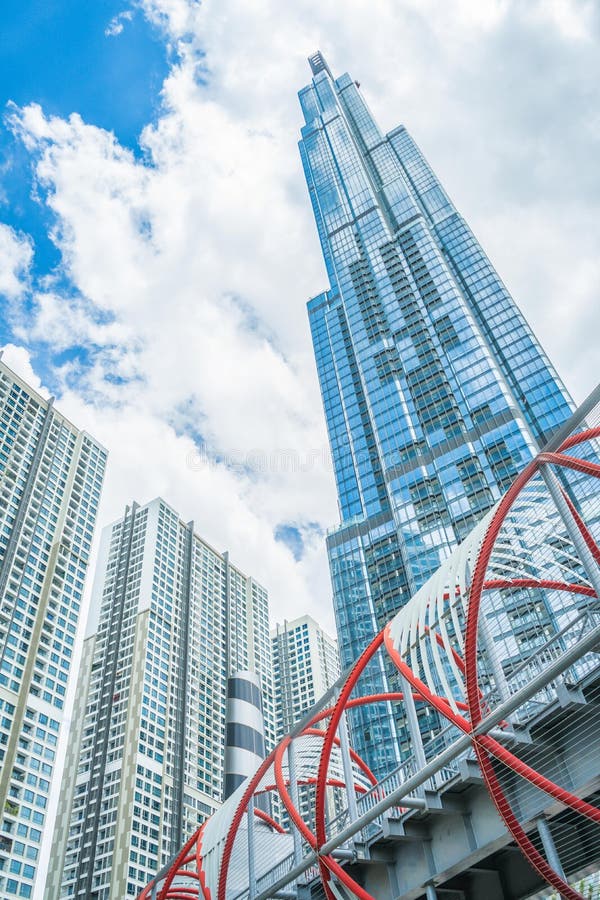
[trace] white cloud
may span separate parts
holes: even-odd
[[[593,0],[538,0],[532,6],[532,12],[537,19],[544,20],[559,30],[562,35],[568,39],[576,41],[587,40],[591,39],[591,28],[594,12],[594,5]]]
[[[32,297],[32,314],[20,334],[34,346],[46,342],[60,352],[82,346],[59,371],[60,407],[112,450],[101,519],[114,519],[132,498],[144,501],[159,493],[198,524],[199,531],[267,585],[278,616],[310,612],[324,619],[329,592],[322,529],[336,521],[335,496],[305,311],[305,299],[327,286],[296,147],[301,117],[295,94],[310,78],[305,56],[320,46],[336,70],[351,69],[384,129],[407,123],[486,247],[572,390],[580,400],[596,375],[588,370],[597,304],[596,222],[583,202],[598,189],[594,128],[574,128],[586,106],[591,65],[598,69],[592,38],[573,43],[576,31],[589,35],[593,23],[587,4],[563,1],[549,20],[543,4],[523,5],[505,0],[440,4],[431,0],[281,4],[271,0],[201,4],[185,0],[146,0],[144,9],[178,51],[163,89],[161,115],[143,131],[141,160],[119,145],[114,136],[72,115],[68,120],[50,117],[36,105],[13,111],[13,125],[35,158],[37,179],[56,221],[53,237],[62,252],[61,281],[49,279]],[[306,552],[300,561],[273,535],[281,522],[299,526]],[[570,157],[578,159],[577,171],[568,170]],[[565,297],[577,313],[566,313]]]
[[[30,355],[26,348],[10,343],[0,347],[3,362],[35,390],[43,396],[49,398],[49,391],[44,388],[39,377],[32,366]]]
[[[108,37],[117,36],[122,33],[126,22],[133,20],[133,10],[126,10],[114,16],[106,26],[104,34]]]
[[[29,272],[33,256],[32,242],[27,236],[19,234],[6,224],[0,223],[0,293],[12,301],[16,300],[27,290],[29,281]]]

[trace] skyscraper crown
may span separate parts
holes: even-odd
[[[325,59],[320,51],[317,51],[308,58],[308,59],[313,75],[317,75],[320,71],[326,71],[332,78],[333,76]]]

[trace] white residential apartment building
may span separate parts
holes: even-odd
[[[97,900],[134,897],[167,862],[204,819],[217,808],[222,799],[227,675],[244,670],[257,672],[264,701],[267,748],[275,740],[271,651],[267,591],[229,562],[228,554],[215,551],[164,500],[156,499],[144,506],[132,505],[122,518],[103,532],[92,602],[93,617],[88,628],[74,721],[58,815],[46,900],[64,897]]]
[[[278,738],[285,735],[338,679],[340,675],[340,667],[337,642],[327,634],[311,616],[305,615],[292,621],[277,626],[271,632],[274,672],[275,710]]]
[[[271,631],[274,673],[275,709],[278,740],[289,732],[340,677],[340,667],[337,642],[327,634],[311,616],[305,615],[290,622],[286,621]],[[314,826],[315,789],[313,785],[302,784],[302,772],[300,776],[298,789],[299,807],[304,821]],[[328,814],[333,818],[341,809],[341,798],[332,790],[328,789]],[[274,802],[274,812],[283,825],[287,827],[288,817],[280,803]],[[320,745],[315,743],[315,752],[320,753]],[[343,778],[341,769],[336,775]]]
[[[55,814],[53,802],[59,789],[68,734],[67,724],[76,679],[70,677],[80,649],[79,623],[82,594],[106,461],[106,451],[91,437],[77,428],[55,409],[52,400],[46,400],[0,361],[0,898],[39,898],[45,885]]]

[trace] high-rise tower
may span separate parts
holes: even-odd
[[[273,660],[275,708],[277,738],[280,739],[292,729],[340,676],[339,654],[336,643],[310,615],[304,615],[292,621],[284,621],[283,627],[278,624],[271,632]]]
[[[262,690],[268,748],[274,745],[271,654],[267,591],[199,537],[191,523],[186,523],[160,497],[144,506],[132,505],[123,517],[103,532],[71,740],[57,818],[53,856],[45,897],[49,900],[64,896],[101,899],[135,897],[209,814],[218,807],[222,798],[228,674],[251,669],[258,677]]]
[[[491,507],[535,451],[572,412],[571,400],[529,327],[465,221],[461,217],[403,125],[384,135],[371,115],[357,84],[346,73],[335,80],[321,54],[310,57],[313,82],[298,93],[305,119],[299,146],[329,280],[329,290],[309,301],[308,310],[337,483],[341,524],[327,541],[342,667],[348,666],[397,609],[418,589],[485,511]],[[391,767],[400,742],[388,740],[389,720],[367,708],[354,714],[354,741],[380,773]],[[373,669],[371,688],[380,687],[386,673]],[[547,624],[547,611],[539,611],[539,634]]]
[[[60,787],[73,691],[72,670],[80,651],[78,629],[83,590],[106,461],[106,452],[92,437],[81,431],[0,361],[0,897],[40,897],[46,878],[55,813],[54,800]]]
[[[294,728],[337,680],[340,675],[339,656],[336,643],[310,615],[304,615],[292,621],[286,621],[271,631],[274,679],[275,714],[278,740],[292,732]],[[298,807],[304,820],[314,828],[314,811],[316,799],[316,787],[312,784],[298,785]],[[343,810],[338,797],[332,794],[327,800],[331,818]],[[275,805],[283,825],[288,828],[288,815],[283,807]],[[343,770],[338,775],[343,779]],[[317,728],[323,726],[318,722]]]

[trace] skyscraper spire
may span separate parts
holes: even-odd
[[[320,71],[325,71],[333,78],[331,71],[321,51],[318,50],[311,55],[308,59],[313,75],[317,75]]]

